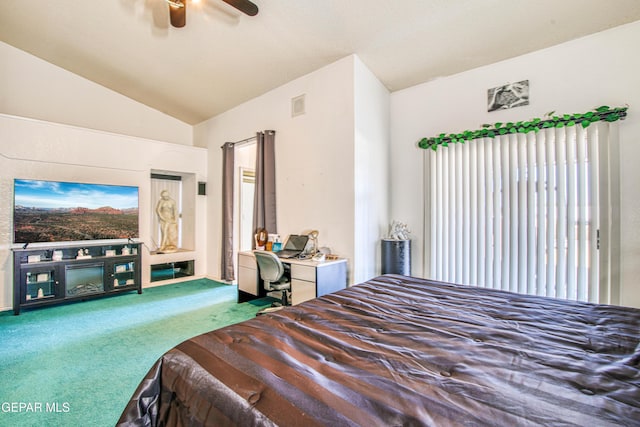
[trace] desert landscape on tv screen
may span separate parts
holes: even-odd
[[[16,179],[14,183],[14,243],[52,242],[133,238],[138,237],[138,187],[126,186]]]

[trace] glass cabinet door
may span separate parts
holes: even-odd
[[[32,270],[25,273],[24,280],[23,294],[21,298],[23,303],[33,302],[49,298],[55,298],[57,287],[56,273],[55,269],[43,269],[41,270]]]
[[[113,268],[112,277],[113,278],[112,287],[114,289],[125,286],[132,286],[136,285],[135,277],[136,268],[135,261],[130,261],[126,262],[117,262],[113,264]]]

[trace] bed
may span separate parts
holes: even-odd
[[[640,309],[583,303],[464,286],[396,275],[384,275],[341,291],[191,338],[167,352],[155,363],[132,396],[117,425],[126,426],[271,426],[482,426],[536,426],[540,425],[613,426],[640,425]]]

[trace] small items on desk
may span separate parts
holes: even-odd
[[[254,237],[255,241],[255,250],[264,250],[272,252],[278,252],[282,247],[282,245],[279,234],[268,233],[266,229],[260,227]]]
[[[265,250],[274,252],[278,252],[281,248],[280,236],[277,234],[268,234],[268,238],[265,246]]]
[[[331,253],[331,249],[327,247],[320,247],[313,258],[314,261],[324,262],[322,261],[334,261],[340,259],[340,256],[336,254]]]
[[[334,261],[340,259],[339,255],[332,254],[330,248],[326,247],[319,247],[318,242],[318,230],[313,230],[299,235],[291,234],[287,237],[286,244],[281,243],[280,234],[268,233],[266,229],[262,228],[257,231],[254,237],[255,238],[256,250],[266,251],[276,253],[281,259],[289,259],[310,260],[316,262]]]
[[[255,241],[255,248],[258,250],[264,250],[267,242],[268,241],[268,237],[267,230],[263,228],[259,228],[261,229],[258,229],[254,237]]]

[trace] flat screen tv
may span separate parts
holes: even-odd
[[[100,240],[137,238],[139,231],[138,208],[139,204],[138,187],[130,186],[19,179],[14,179],[14,214],[13,219],[14,243],[31,243]]]

